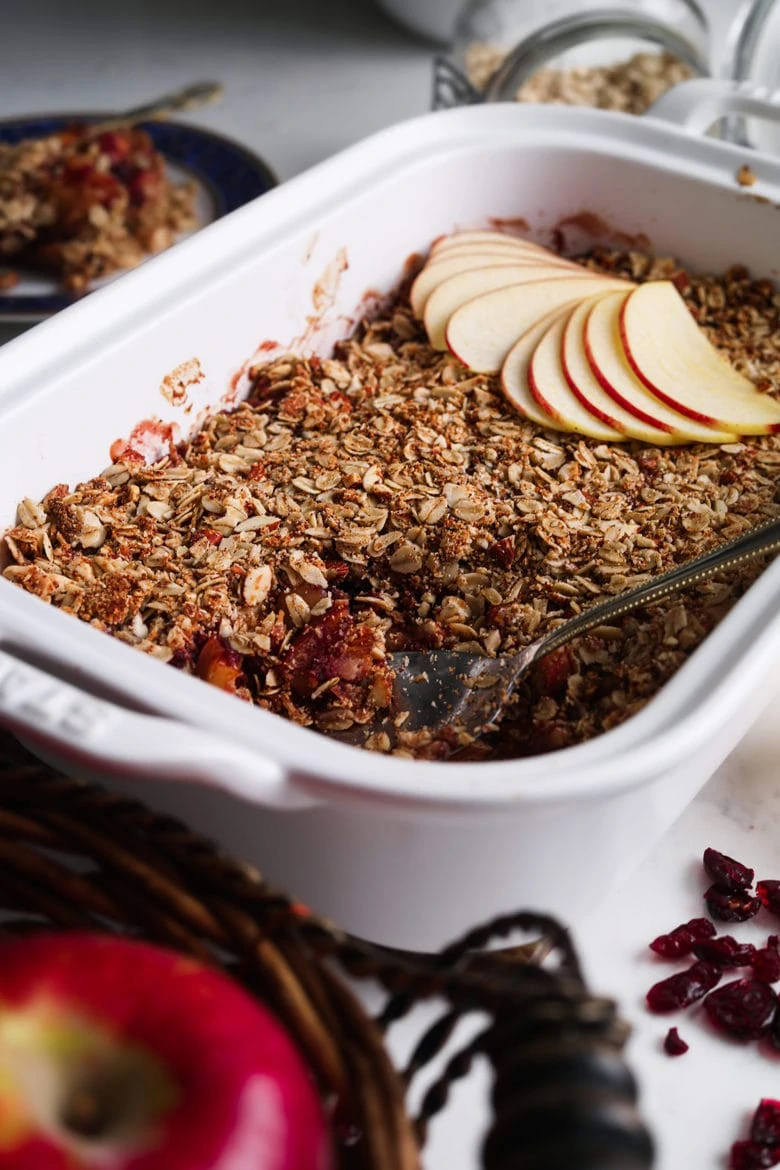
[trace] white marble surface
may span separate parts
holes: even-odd
[[[429,103],[431,50],[393,25],[366,0],[287,0],[284,5],[245,0],[142,0],[112,4],[90,0],[71,5],[58,0],[28,0],[22,5],[0,5],[0,108],[4,116],[44,111],[122,108],[195,78],[216,77],[228,84],[225,102],[193,117],[244,142],[263,155],[283,179],[386,124],[425,110]],[[657,933],[700,912],[701,881],[695,864],[707,844],[736,853],[766,876],[780,877],[780,693],[745,741],[626,886],[578,932],[592,985],[619,998],[635,1030],[628,1052],[642,1083],[644,1107],[659,1142],[658,1170],[717,1170],[761,1095],[780,1095],[777,1064],[755,1051],[713,1039],[695,1013],[680,1024],[692,1050],[674,1062],[658,1049],[668,1023],[649,1016],[642,1007],[643,994],[657,974],[645,945]],[[451,1108],[432,1127],[426,1170],[473,1170],[486,1115],[486,1071],[480,1068],[454,1092]],[[720,30],[735,0],[709,0]],[[412,1024],[400,1028],[396,1043],[400,1052],[410,1044]],[[749,926],[734,931],[742,938],[759,934]]]
[[[645,1009],[645,994],[653,982],[686,967],[686,962],[668,963],[655,958],[647,947],[650,940],[683,921],[705,913],[702,894],[707,885],[700,857],[708,845],[737,857],[756,869],[757,877],[780,877],[780,673],[777,691],[747,737],[626,884],[574,931],[592,988],[616,998],[633,1029],[626,1056],[640,1083],[642,1112],[655,1137],[657,1148],[656,1170],[726,1170],[731,1143],[747,1134],[749,1119],[762,1096],[780,1096],[779,1059],[756,1045],[744,1045],[715,1036],[698,1006],[670,1016],[653,1016]],[[457,1086],[451,1110],[433,1123],[425,1166],[430,1170],[476,1170],[480,1137],[488,1120],[484,1098],[489,1074],[478,1066],[467,1083]],[[763,910],[753,923],[723,925],[718,933],[731,933],[741,941],[763,942],[780,924]],[[676,1025],[691,1049],[684,1056],[672,1059],[661,1050],[663,1039],[669,1026]],[[397,1037],[399,1051],[407,1048],[412,1022]],[[418,1013],[420,1023],[431,1013]]]

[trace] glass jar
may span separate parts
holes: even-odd
[[[769,94],[775,94],[780,88],[780,4],[775,0],[753,0],[734,37],[730,71],[731,78],[741,82],[747,82]],[[731,136],[746,144],[771,153],[780,154],[780,127],[772,122],[752,119],[735,119],[735,130]]]
[[[663,92],[681,80],[710,75],[710,30],[708,21],[697,0],[469,0],[458,22],[450,72],[453,79],[447,94],[446,67],[439,62],[435,103],[438,107],[472,101],[521,100],[595,106],[637,114],[643,113]]]

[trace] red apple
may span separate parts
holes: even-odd
[[[75,933],[41,934],[0,944],[0,1170],[328,1170],[332,1165],[327,1127],[320,1100],[307,1070],[287,1033],[271,1014],[225,976],[185,957],[139,942]]]

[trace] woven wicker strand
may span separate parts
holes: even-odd
[[[586,1072],[595,1063],[623,1070],[621,1051],[627,1035],[613,1002],[588,993],[569,934],[554,920],[530,913],[507,916],[476,930],[432,958],[396,952],[353,938],[269,885],[255,869],[235,861],[173,818],[156,814],[139,802],[63,776],[36,761],[10,735],[0,734],[0,929],[8,933],[55,927],[120,932],[162,944],[221,967],[271,1007],[294,1037],[333,1112],[339,1170],[417,1170],[430,1120],[446,1107],[452,1085],[468,1073],[476,1059],[488,1059],[494,1068],[494,1114],[483,1152],[488,1170],[589,1170],[608,1166],[628,1170],[646,1170],[652,1161],[651,1145],[635,1109],[635,1089],[628,1073],[600,1095],[577,1090],[569,1104],[581,1116],[582,1159],[568,1142],[564,1161],[539,1121],[546,1113],[519,1073],[524,1052],[539,1072],[538,1054],[570,1052]],[[442,1001],[441,1015],[421,1036],[402,1074],[394,1070],[382,1034],[423,1000]],[[376,979],[389,996],[377,1019],[371,1020],[343,977]],[[489,1013],[488,1027],[454,1052],[444,1052],[460,1019],[475,1011]],[[420,1073],[441,1057],[444,1064],[426,1091],[416,1119],[407,1113],[406,1095]],[[541,941],[534,949],[481,950],[519,929],[532,931]],[[554,967],[533,962],[549,952],[558,960]],[[616,1150],[625,1161],[605,1161],[606,1147]],[[571,1089],[571,1066],[559,1071]]]

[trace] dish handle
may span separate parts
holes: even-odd
[[[780,90],[771,91],[767,87],[757,86],[748,82],[701,78],[683,82],[671,88],[650,107],[645,116],[656,118],[675,124],[693,133],[704,134],[720,119],[735,115],[749,116],[780,123]]]
[[[126,777],[194,782],[225,789],[236,796],[267,806],[291,810],[311,807],[318,802],[295,785],[279,765],[239,745],[233,744],[210,732],[174,720],[130,710],[90,694],[0,649],[0,722],[19,735],[45,747],[88,772]]]

